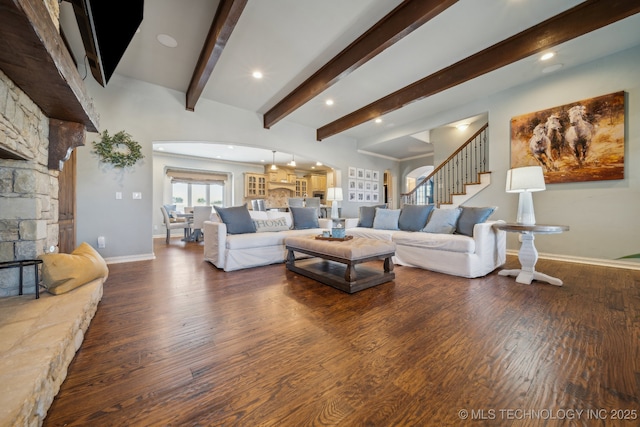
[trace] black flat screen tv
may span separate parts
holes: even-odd
[[[97,82],[105,86],[111,77],[143,19],[144,0],[69,0],[73,7],[91,71]]]

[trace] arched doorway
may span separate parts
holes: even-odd
[[[413,170],[406,175],[405,182],[405,193],[408,193],[414,190],[434,169],[433,165],[419,167]],[[430,180],[426,185],[422,185],[416,192],[414,199],[417,204],[433,204],[433,181]]]

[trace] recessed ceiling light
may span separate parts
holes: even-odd
[[[380,118],[376,118],[375,121],[375,123],[381,123],[382,121],[382,119]]]
[[[227,147],[230,149],[234,149],[234,146],[230,145]]]
[[[331,99],[327,99],[325,102],[326,105],[330,106],[334,104],[334,101]]]
[[[257,70],[253,72],[252,75],[255,79],[262,79],[263,75],[261,71]]]
[[[550,59],[554,57],[555,55],[555,53],[553,52],[547,52],[541,56],[540,60],[545,61]]]
[[[467,129],[469,127],[469,123],[468,123],[464,122],[466,123],[461,123],[456,125],[456,127],[459,131],[463,131]]]
[[[550,66],[549,66],[542,69],[542,73],[550,73],[556,71],[564,66],[562,65],[564,64],[555,64]]]
[[[157,40],[163,45],[167,47],[173,48],[177,47],[178,43],[176,39],[169,35],[165,34],[158,34],[157,36]]]

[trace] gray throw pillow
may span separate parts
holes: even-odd
[[[318,215],[316,208],[312,207],[290,207],[293,219],[293,228],[298,230],[302,229],[306,229],[319,228]]]
[[[256,229],[249,212],[246,203],[244,205],[226,208],[215,206],[214,207],[222,222],[226,225],[228,234],[236,234],[255,233]]]
[[[467,236],[473,237],[473,229],[476,224],[485,222],[498,207],[468,207],[462,206],[462,211],[457,223],[456,232]]]
[[[359,216],[358,227],[372,228],[375,216],[376,208],[380,208],[383,209],[387,206],[383,204],[384,205],[366,206],[361,206],[359,209]]]
[[[421,231],[425,226],[432,210],[434,206],[430,204],[428,205],[414,205],[409,204],[402,206],[398,222],[398,229],[406,231]]]
[[[400,209],[394,210],[388,209],[376,208],[376,211],[373,224],[373,228],[375,229],[394,230],[398,230],[398,221],[400,214]]]
[[[461,209],[457,208],[451,209],[442,209],[436,208],[432,210],[429,220],[422,231],[430,233],[445,234],[452,234],[455,232],[458,219],[461,213]]]

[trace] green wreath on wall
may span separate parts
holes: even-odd
[[[122,130],[111,137],[106,129],[101,135],[101,140],[93,143],[94,151],[100,158],[101,162],[109,163],[118,168],[123,168],[134,165],[141,159],[145,157],[142,153],[140,144],[132,139],[132,136]]]

